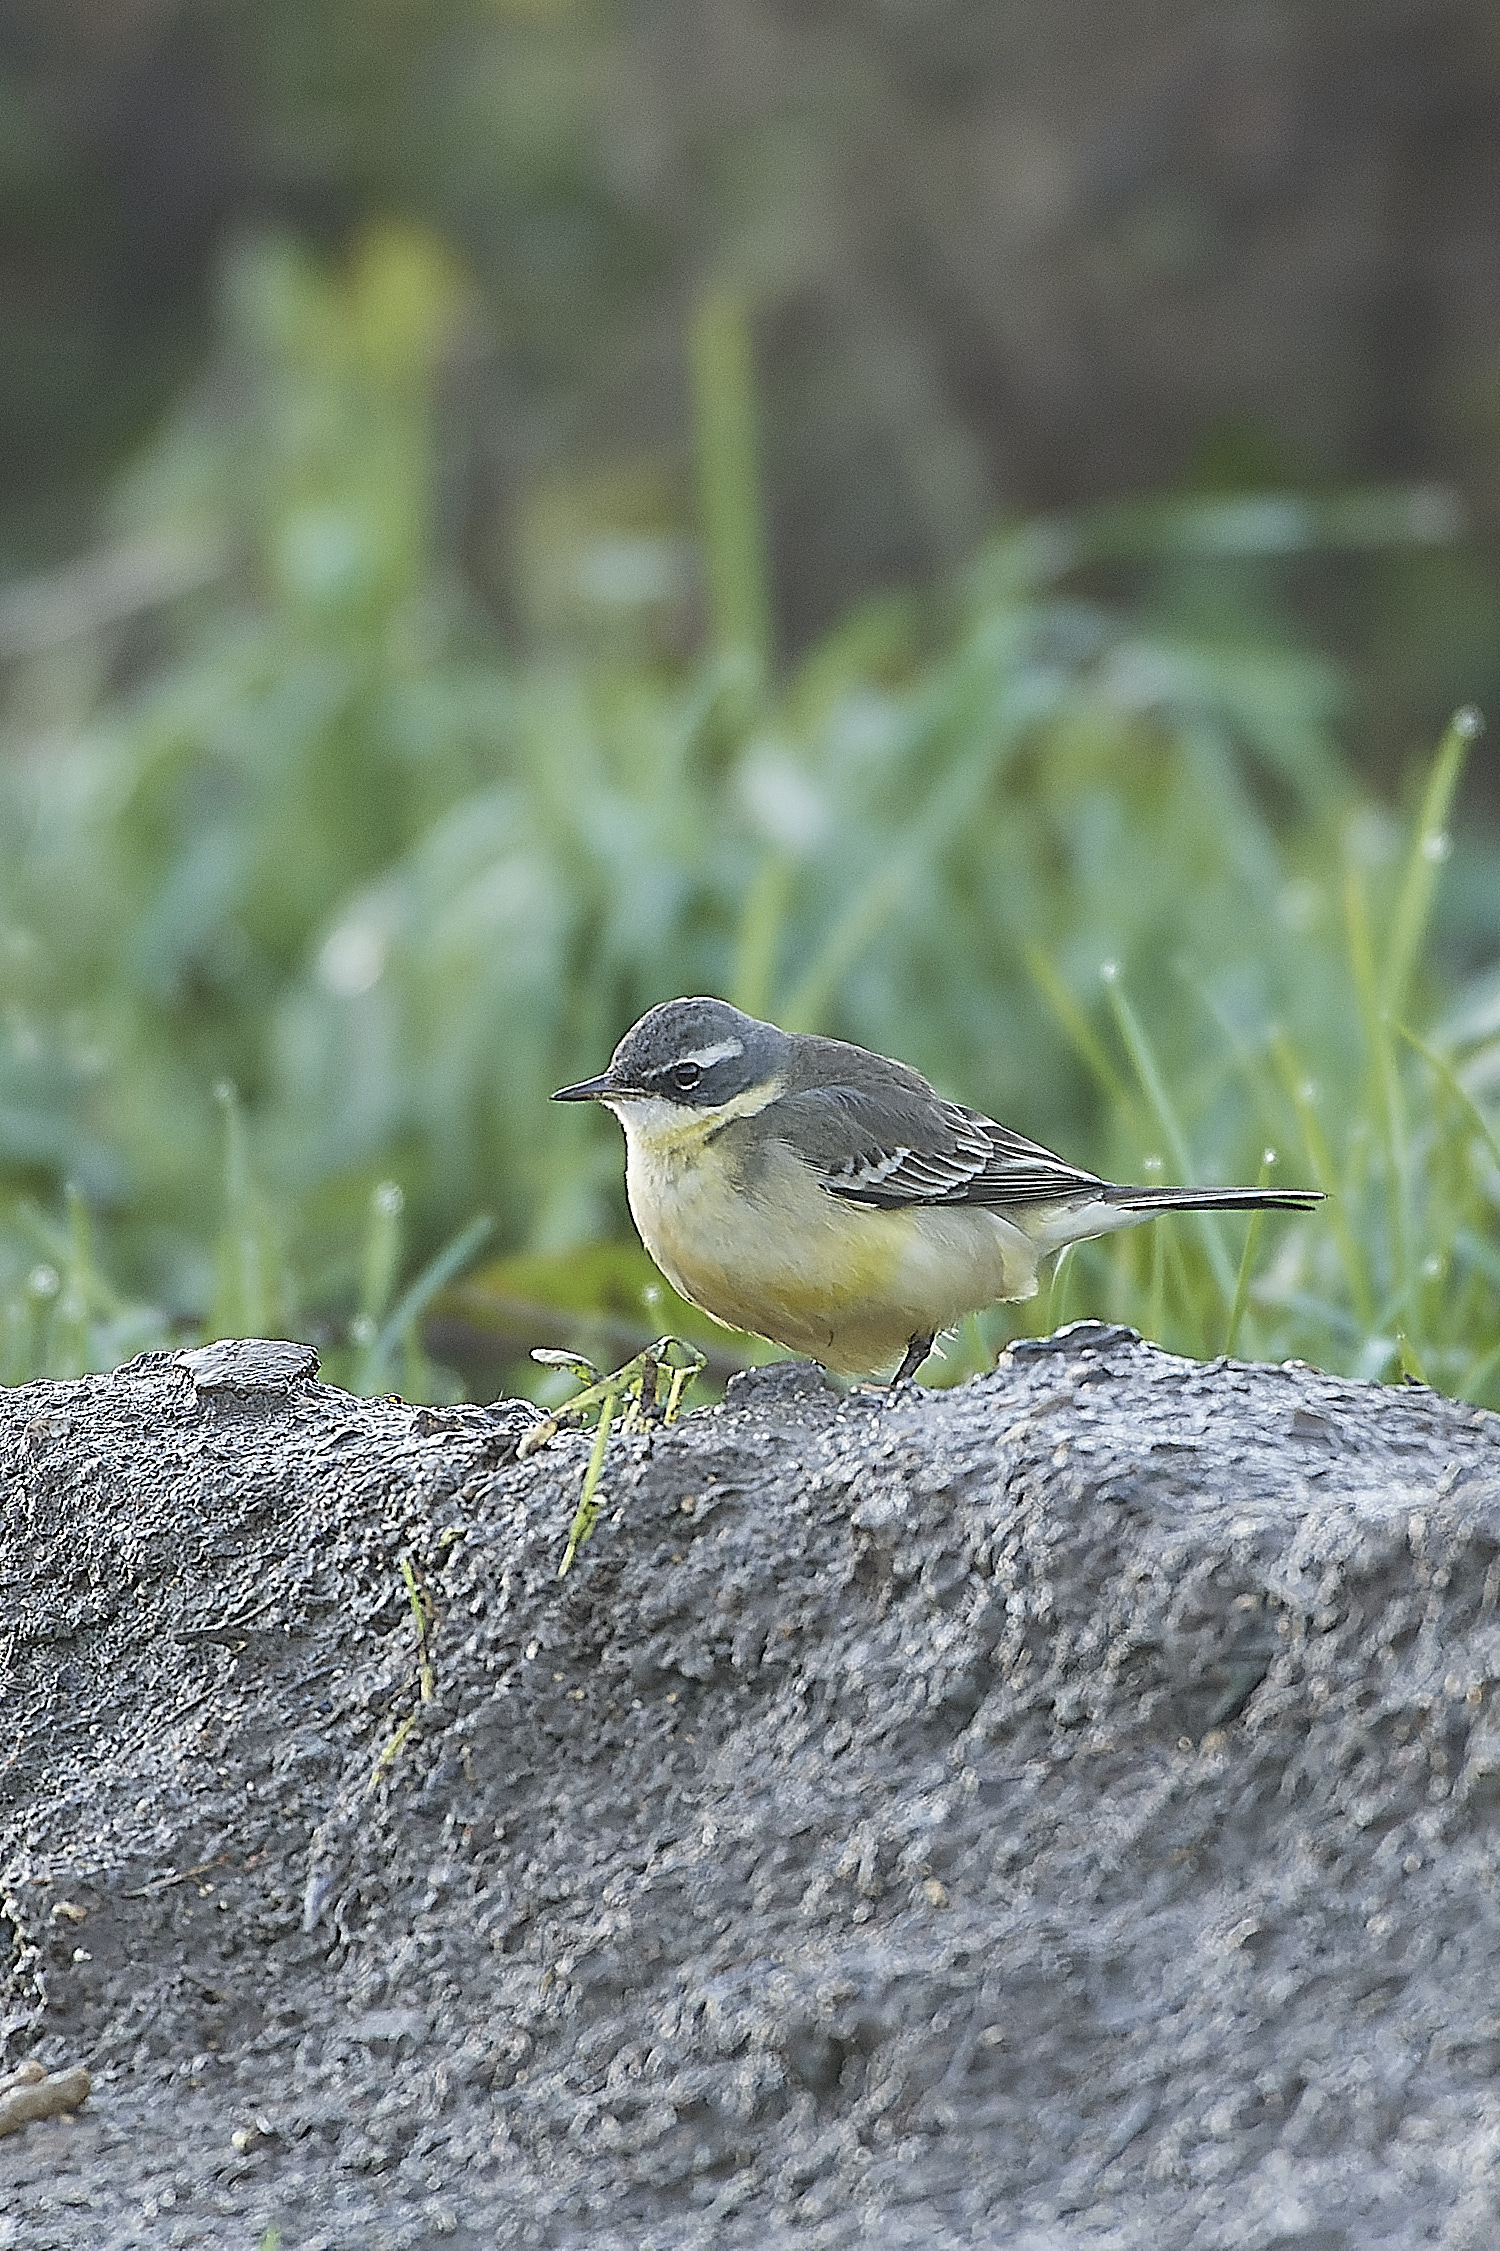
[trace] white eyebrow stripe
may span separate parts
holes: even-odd
[[[738,1038],[729,1038],[708,1047],[685,1052],[678,1057],[677,1061],[695,1063],[705,1070],[718,1062],[740,1056],[743,1052],[743,1044]]]

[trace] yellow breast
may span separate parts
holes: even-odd
[[[782,1142],[763,1143],[750,1180],[720,1130],[733,1118],[755,1115],[778,1091],[759,1089],[718,1111],[684,1115],[681,1106],[647,1100],[618,1105],[627,1140],[627,1191],[645,1248],[680,1293],[726,1326],[756,1333],[841,1371],[870,1371],[896,1362],[913,1336],[948,1329],[965,1314],[1001,1297],[1028,1296],[1035,1288],[1036,1249],[1000,1215],[971,1208],[878,1210],[859,1206],[828,1192]]]

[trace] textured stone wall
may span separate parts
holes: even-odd
[[[0,1394],[0,1633],[10,1748],[0,1769],[0,2060],[88,2067],[95,2092],[77,2119],[35,2123],[0,2146],[0,2245],[103,2251],[153,2241],[241,2248],[273,2224],[292,2245],[952,2245],[1350,2251],[1427,2242],[1478,2251],[1500,2233],[1495,1819],[1500,1805],[1500,1424],[1418,1388],[1367,1388],[1304,1369],[1188,1364],[1119,1331],[1084,1326],[1009,1353],[992,1376],[950,1393],[839,1397],[809,1368],[762,1371],[674,1429],[618,1444],[599,1531],[566,1581],[555,1574],[588,1442],[566,1438],[517,1464],[527,1408],[432,1410],[355,1399],[284,1371],[148,1357],[111,1377]]]

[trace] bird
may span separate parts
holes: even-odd
[[[620,1040],[604,1073],[557,1090],[553,1101],[602,1103],[625,1129],[627,1200],[650,1257],[681,1296],[724,1326],[752,1333],[849,1376],[895,1367],[894,1386],[913,1380],[939,1335],[982,1307],[1035,1295],[1039,1265],[1051,1252],[1175,1210],[1306,1211],[1323,1199],[1315,1190],[1118,1185],[1076,1166],[980,1112],[943,1097],[915,1069],[844,1040],[784,1031],[710,995],[670,999],[648,1010]]]

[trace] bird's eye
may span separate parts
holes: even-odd
[[[701,1065],[693,1061],[680,1061],[672,1067],[671,1078],[676,1088],[681,1091],[689,1091],[697,1085],[702,1075]]]

